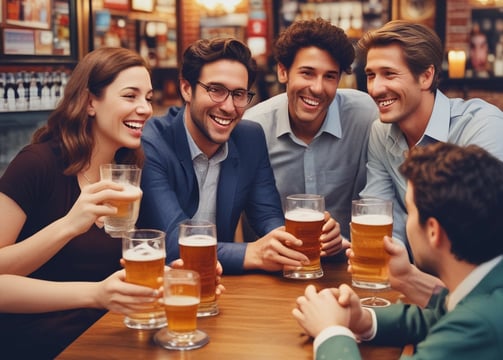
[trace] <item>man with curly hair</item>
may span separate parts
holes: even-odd
[[[278,81],[286,86],[286,91],[254,106],[245,112],[244,118],[259,122],[265,131],[268,149],[277,187],[284,202],[287,195],[298,193],[316,193],[324,196],[327,209],[340,226],[340,232],[343,238],[349,238],[349,224],[351,216],[351,200],[356,199],[366,183],[367,146],[371,123],[378,118],[377,107],[368,94],[354,89],[337,89],[344,72],[350,75],[355,57],[355,48],[342,29],[322,19],[296,21],[283,31],[275,41],[274,56],[277,63]],[[342,239],[336,248],[322,245],[322,255],[332,255],[341,251],[347,244]]]

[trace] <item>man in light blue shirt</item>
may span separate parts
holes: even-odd
[[[435,33],[426,26],[402,21],[392,21],[381,28],[367,33],[360,39],[358,46],[366,58],[365,71],[367,75],[367,86],[369,94],[373,97],[379,108],[380,120],[373,124],[370,136],[367,170],[367,183],[360,197],[380,197],[394,200],[394,227],[393,236],[408,244],[405,232],[406,212],[404,200],[407,182],[398,169],[405,158],[405,154],[410,148],[436,142],[448,142],[460,145],[477,144],[503,161],[503,113],[496,107],[480,99],[450,99],[437,89],[444,52],[441,41]]]
[[[286,92],[259,103],[245,112],[244,118],[260,123],[265,133],[270,158],[277,186],[283,202],[289,194],[310,193],[324,195],[326,208],[339,224],[342,236],[349,239],[349,224],[351,217],[351,200],[356,199],[365,185],[366,175],[367,146],[371,123],[378,118],[377,107],[368,94],[352,89],[337,89],[343,72],[350,73],[355,56],[354,47],[342,30],[324,19],[296,21],[280,34],[274,47],[279,81],[286,85]],[[334,254],[344,246],[341,241],[341,247],[333,249],[323,249],[327,255]]]

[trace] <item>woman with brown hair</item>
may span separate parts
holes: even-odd
[[[109,181],[99,181],[99,165],[106,163],[127,163],[141,166],[143,158],[140,146],[140,138],[144,124],[152,115],[151,101],[153,94],[150,73],[147,65],[137,53],[123,48],[100,48],[86,55],[76,67],[66,87],[64,97],[50,116],[46,125],[35,132],[32,142],[15,157],[0,180],[0,274],[12,274],[53,281],[102,281],[120,268],[121,240],[109,236],[103,229],[102,217],[116,213],[117,209],[104,204],[104,200],[125,199],[120,187]],[[38,314],[0,314],[0,341],[3,355],[21,358],[28,354],[37,354],[37,358],[53,358],[77,336],[104,314],[104,310],[80,309]],[[119,292],[121,278],[115,276],[111,292],[118,302],[131,300],[123,298],[132,295]]]

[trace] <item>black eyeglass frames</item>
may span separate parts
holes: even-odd
[[[251,91],[244,89],[240,89],[230,90],[222,85],[216,84],[212,84],[208,85],[199,81],[196,83],[207,91],[210,99],[216,103],[221,103],[227,100],[230,94],[233,100],[233,104],[237,107],[244,107],[249,104],[255,95],[255,93]]]

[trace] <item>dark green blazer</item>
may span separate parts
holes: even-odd
[[[433,296],[428,307],[424,309],[412,305],[396,304],[386,308],[376,309],[377,323],[378,324],[376,338],[371,342],[377,344],[402,347],[408,344],[416,344],[415,354],[411,356],[404,356],[400,359],[408,359],[443,360],[447,359],[466,360],[478,360],[503,359],[503,260],[450,312],[445,314],[444,307],[446,292]],[[328,339],[319,346],[316,355],[316,360],[329,359],[361,359],[360,354],[356,343],[351,337],[339,335]]]

